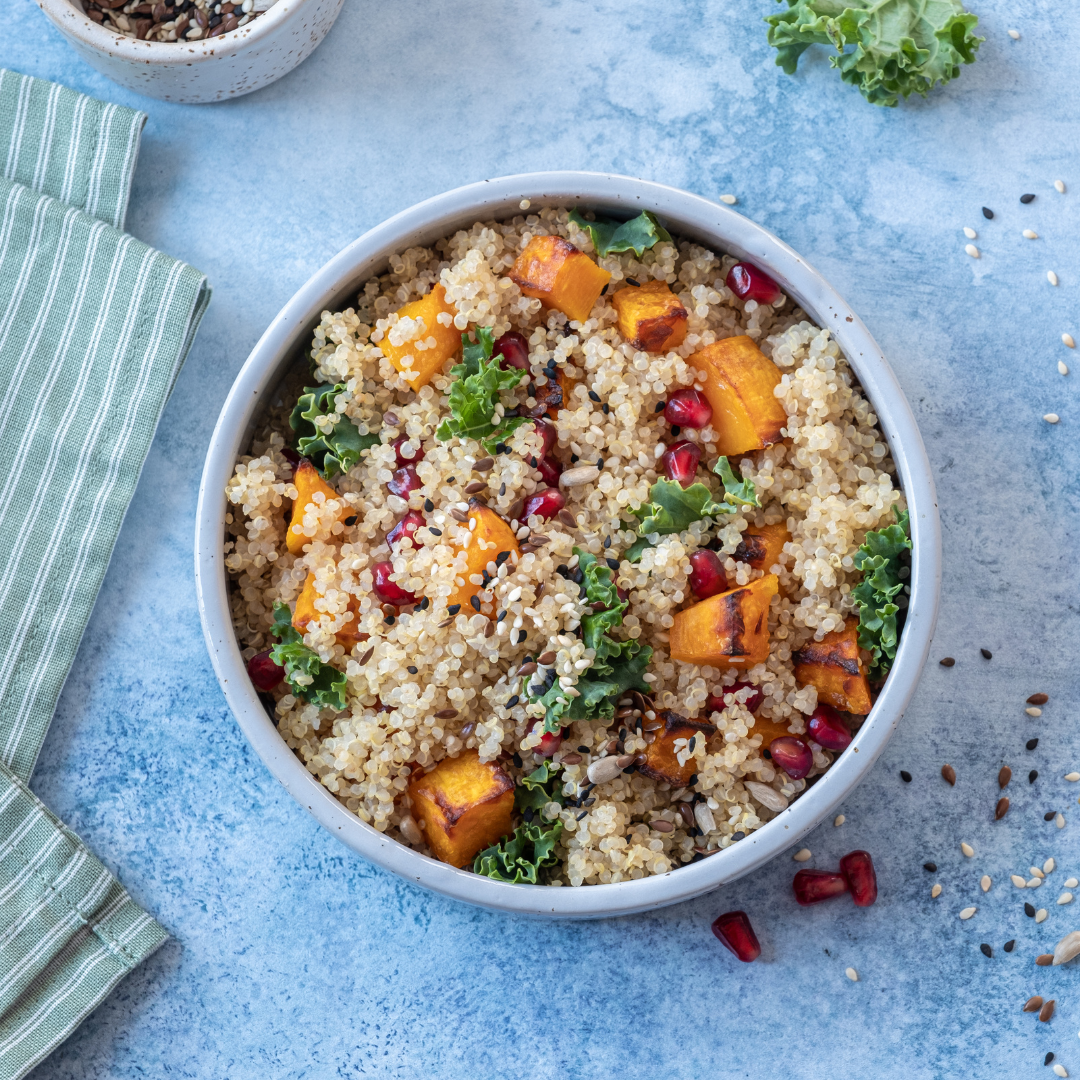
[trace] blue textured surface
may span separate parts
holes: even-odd
[[[975,0],[986,41],[977,64],[933,99],[886,111],[867,104],[811,53],[794,79],[776,69],[765,43],[766,0],[687,3],[349,3],[326,43],[292,75],[255,95],[220,106],[171,106],[125,93],[79,61],[30,0],[0,4],[0,64],[149,112],[128,229],[210,275],[215,298],[167,411],[33,783],[173,935],[34,1075],[38,1080],[98,1077],[785,1077],[1040,1077],[1046,1051],[1080,1075],[1080,998],[1075,970],[1036,968],[1033,958],[1080,923],[1080,908],[1054,906],[1066,875],[1080,871],[1078,790],[1060,777],[1080,762],[1074,654],[1078,631],[1075,543],[1078,492],[1074,377],[1057,374],[1063,330],[1080,337],[1076,132],[1078,25],[1059,4]],[[421,198],[485,176],[561,167],[622,171],[715,197],[725,192],[819,267],[862,316],[891,360],[920,422],[940,490],[945,542],[944,602],[932,659],[910,711],[875,771],[844,807],[846,825],[824,825],[807,841],[820,868],[856,846],[873,851],[882,890],[877,906],[858,911],[845,899],[803,911],[791,900],[788,857],[715,895],[646,917],[558,926],[485,914],[424,893],[366,864],[317,827],[255,759],[228,713],[205,652],[195,605],[191,552],[197,484],[210,431],[233,376],[265,325],[309,274],[362,231]],[[765,950],[759,963],[738,965],[709,934],[711,918],[734,907],[750,911]],[[1033,895],[1014,890],[1007,876],[1055,855],[1060,869]],[[1001,763],[1014,769],[1009,816],[992,821]],[[1030,993],[1058,1000],[1048,1025],[1019,1010]],[[1041,720],[1024,716],[1024,698],[1036,690],[1052,695]],[[980,262],[965,256],[962,225],[979,230]],[[1040,927],[1022,913],[1025,898],[1051,911]],[[960,774],[953,790],[937,774],[945,760]],[[1048,809],[1064,811],[1066,829],[1042,821]]]

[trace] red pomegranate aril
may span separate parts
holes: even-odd
[[[412,492],[419,489],[422,484],[414,467],[410,465],[394,471],[391,480],[387,483],[387,487],[392,494],[405,498]]]
[[[856,906],[865,907],[871,906],[876,900],[878,893],[876,875],[870,854],[864,850],[856,850],[846,855],[841,859],[840,868],[847,882]]]
[[[541,435],[543,441],[540,456],[542,458],[548,456],[553,448],[557,440],[557,432],[555,426],[548,422],[543,420],[538,420],[534,422],[534,431]]]
[[[527,370],[529,366],[529,354],[528,341],[520,332],[510,331],[495,341],[493,345],[493,354],[502,356],[499,365],[501,369],[517,368]]]
[[[530,516],[537,515],[545,520],[549,520],[557,515],[564,507],[566,502],[565,497],[557,488],[549,487],[527,498],[524,505],[523,514],[523,520],[527,520]]]
[[[388,561],[376,563],[373,569],[373,590],[377,599],[381,602],[397,606],[415,603],[418,598],[405,590],[390,578],[394,571],[392,563]]]
[[[710,422],[713,410],[703,392],[691,388],[685,388],[674,392],[668,399],[664,411],[664,416],[668,423],[682,428],[693,429],[703,428]]]
[[[760,956],[761,948],[755,933],[745,912],[740,910],[722,914],[714,920],[711,927],[714,934],[741,962],[752,962]]]
[[[795,736],[781,736],[771,741],[769,748],[774,763],[793,779],[802,779],[808,774],[813,766],[813,754],[805,742]]]
[[[563,737],[561,731],[556,733],[544,733],[541,737],[540,744],[532,751],[544,757],[550,757],[556,753],[561,747]],[[530,733],[539,725],[542,725],[543,721],[538,720],[530,726]]]
[[[399,467],[414,465],[424,459],[425,453],[418,440],[414,440],[404,434],[390,443],[396,454],[396,462]],[[405,447],[405,443],[413,443],[413,446]]]
[[[253,656],[247,663],[247,671],[252,682],[258,691],[265,692],[271,691],[281,683],[285,675],[285,669],[273,662],[270,658],[270,650],[266,650]]]
[[[808,725],[808,735],[823,748],[835,751],[844,751],[852,741],[852,736],[836,709],[824,704],[819,704],[810,718]]]
[[[694,443],[683,439],[665,451],[661,458],[661,465],[667,479],[678,482],[684,488],[690,487],[694,480],[701,454],[700,448]]]
[[[744,689],[750,689],[754,692],[743,702],[743,707],[752,713],[756,713],[764,701],[764,693],[761,688],[745,682],[737,682],[728,687],[724,687],[721,695],[710,695],[707,700],[707,708],[709,712],[716,711],[722,711],[725,707],[725,697]]]
[[[542,480],[551,487],[557,487],[559,479],[563,470],[561,464],[555,459],[549,457],[545,457],[538,462],[537,468],[541,475]]]
[[[705,599],[728,590],[728,583],[723,565],[718,555],[713,551],[706,549],[699,549],[690,555],[691,571],[689,577],[690,586],[698,599]]]
[[[754,300],[760,303],[769,304],[776,303],[783,294],[777,283],[760,269],[748,263],[737,263],[730,269],[726,278],[726,286],[742,300]]]
[[[812,869],[804,869],[796,873],[792,886],[796,901],[803,906],[813,905],[840,895],[848,891],[849,886],[844,874]]]
[[[401,518],[387,535],[387,541],[392,549],[403,537],[412,538],[416,530],[425,523],[422,515],[416,511],[410,511]]]

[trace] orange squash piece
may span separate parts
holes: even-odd
[[[629,286],[614,293],[610,300],[618,313],[618,329],[623,338],[636,348],[651,352],[663,352],[681,345],[687,333],[688,314],[678,297],[672,293],[666,282],[653,280],[638,286]]]
[[[309,572],[305,585],[297,600],[292,622],[293,627],[302,634],[306,633],[309,624],[322,618],[324,614],[316,609],[315,601],[323,597],[316,589],[316,578],[314,572]],[[369,635],[358,632],[359,618],[359,598],[350,593],[347,610],[352,617],[336,635],[337,642],[349,652],[357,642],[368,640]]]
[[[384,354],[415,390],[427,384],[460,349],[462,334],[453,324],[452,320],[458,310],[446,301],[445,287],[438,283],[424,297],[403,306],[397,313],[402,318],[423,319],[424,329],[415,339],[395,347],[386,335],[378,345]],[[439,314],[448,314],[451,318],[450,324],[445,326],[438,319]],[[419,347],[431,337],[435,338],[434,348]],[[411,364],[405,365],[405,357],[412,357]]]
[[[494,562],[499,554],[504,551],[520,557],[520,549],[513,531],[507,522],[482,502],[475,498],[470,500],[468,517],[470,522],[475,521],[477,526],[471,529],[473,538],[466,550],[467,568],[461,576],[465,583],[457,588],[447,601],[448,607],[457,604],[469,615],[473,610],[470,599],[482,591],[482,586],[469,582],[470,576],[483,573],[489,562]],[[495,547],[487,546],[481,551],[477,539],[483,539],[487,545],[494,543]]]
[[[563,312],[569,319],[579,322],[587,320],[595,304],[612,275],[569,242],[557,236],[537,236],[532,239],[516,260],[508,275],[519,287],[525,296],[540,299],[543,305]]]
[[[700,665],[747,667],[763,662],[769,655],[768,613],[771,599],[778,592],[778,578],[769,574],[751,583],[708,598],[674,615],[674,623],[670,630],[669,653],[673,659]]]
[[[687,361],[688,365],[706,372],[703,391],[713,409],[712,428],[718,432],[717,451],[720,455],[735,456],[768,446],[781,440],[788,416],[773,391],[781,379],[781,373],[748,336],[737,336],[720,340],[694,353]]]
[[[756,715],[754,725],[748,731],[748,736],[762,735],[761,749],[767,749],[773,740],[780,737],[790,737],[803,738],[803,736],[794,734],[788,730],[789,721],[778,721]]]
[[[318,471],[309,459],[304,458],[296,468],[292,482],[297,489],[297,497],[293,503],[289,526],[286,536],[287,551],[295,555],[303,554],[304,547],[312,541],[302,532],[302,521],[308,505],[314,501],[315,494],[321,492],[327,500],[332,499],[342,501],[342,509],[338,519],[343,520],[353,514],[352,508],[345,504],[338,493],[322,479]]]
[[[872,705],[867,677],[859,656],[857,619],[848,618],[843,630],[827,634],[819,643],[812,640],[793,654],[796,680],[801,684],[816,686],[818,693],[818,700],[841,710],[860,715],[868,714]]]
[[[459,757],[443,759],[430,773],[416,773],[408,788],[413,815],[423,828],[429,845],[439,860],[460,868],[466,866],[479,852],[513,831],[514,782],[496,762],[481,763],[477,749],[464,751]]]
[[[675,787],[685,786],[694,774],[696,767],[695,759],[689,758],[683,766],[679,764],[674,745],[677,739],[689,739],[697,735],[706,739],[717,731],[711,723],[695,719],[688,719],[670,710],[660,710],[657,717],[664,720],[664,726],[645,750],[645,761],[638,764],[638,771],[659,782],[666,782]]]
[[[774,565],[778,564],[785,544],[791,540],[790,533],[784,524],[778,523],[759,527],[750,526],[743,534],[741,541],[732,556],[735,560],[747,563],[753,568],[769,572]]]

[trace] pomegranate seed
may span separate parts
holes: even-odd
[[[291,448],[286,447],[281,450],[282,455],[292,468],[293,473],[302,460],[299,454]]]
[[[846,855],[841,859],[840,868],[847,882],[856,906],[869,907],[876,901],[878,893],[876,875],[870,854],[864,850],[856,850]]]
[[[696,389],[686,388],[674,392],[668,399],[664,411],[664,416],[668,423],[689,429],[703,428],[710,422],[712,415],[712,408],[704,394]]]
[[[837,710],[825,704],[819,704],[810,718],[808,725],[808,732],[811,738],[824,748],[836,751],[843,751],[852,741],[852,737]]]
[[[425,523],[422,515],[416,511],[408,511],[396,524],[387,536],[387,542],[392,548],[404,537],[412,538],[416,530]]]
[[[545,520],[549,520],[557,515],[560,510],[565,506],[565,496],[557,488],[549,487],[529,497],[525,502],[523,512],[523,520],[527,520],[531,515],[537,515]]]
[[[699,549],[689,556],[691,567],[689,581],[693,591],[701,600],[713,596],[728,590],[728,583],[722,562],[716,553],[707,549]]]
[[[247,663],[247,669],[250,679],[258,691],[269,692],[281,683],[285,675],[285,670],[270,659],[270,650],[266,650],[253,656]]]
[[[809,906],[840,895],[848,890],[848,883],[843,874],[813,869],[804,869],[795,874],[792,886],[796,901],[803,906]]]
[[[551,487],[557,487],[560,476],[563,470],[561,464],[555,459],[549,457],[545,457],[538,462],[537,468],[541,475],[542,480]]]
[[[616,590],[619,600],[625,603],[629,601],[629,590],[616,585]]]
[[[534,431],[541,435],[543,442],[540,457],[545,457],[549,455],[557,440],[557,432],[555,426],[544,420],[538,420],[534,422]]]
[[[545,757],[550,757],[560,749],[563,737],[561,731],[557,733],[546,733],[542,735],[539,746],[535,748],[533,752]],[[543,721],[537,720],[530,727],[530,732],[534,730],[538,725],[542,726]]]
[[[752,962],[760,956],[761,950],[760,945],[746,913],[740,910],[722,914],[713,921],[712,930],[715,936],[742,962]]]
[[[501,369],[517,368],[527,370],[529,366],[529,354],[528,341],[520,332],[510,331],[502,336],[493,343],[493,355],[501,354],[502,358],[499,365]]]
[[[425,458],[425,453],[422,445],[416,445],[415,450],[412,446],[405,448],[406,443],[415,442],[409,436],[402,434],[390,444],[395,451],[397,466],[402,467],[410,464],[414,465]]]
[[[763,703],[765,695],[761,688],[745,682],[737,682],[728,687],[724,687],[721,695],[710,695],[707,700],[707,711],[722,711],[725,707],[725,700],[727,696],[748,688],[755,692],[745,701],[743,707],[752,713],[756,713]]]
[[[414,467],[410,465],[398,469],[393,473],[392,478],[386,485],[392,494],[407,498],[411,492],[420,488],[422,484]]]
[[[661,457],[661,463],[665,476],[670,480],[679,482],[684,489],[688,487],[693,483],[701,455],[701,451],[697,444],[683,439],[667,450]]]
[[[373,567],[373,590],[379,602],[399,606],[405,604],[415,603],[418,598],[408,592],[390,578],[394,571],[392,563],[384,560]]]
[[[781,289],[774,280],[758,268],[748,263],[738,263],[730,269],[726,278],[726,286],[742,300],[753,300],[767,304],[773,304],[783,295]]]
[[[809,747],[800,739],[794,736],[782,736],[771,741],[769,748],[774,763],[793,779],[801,779],[808,774],[813,765],[813,756]]]

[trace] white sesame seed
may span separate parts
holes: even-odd
[[[974,244],[969,244],[965,246],[965,252],[971,257],[977,259],[981,256],[979,250]]]
[[[720,201],[728,205],[736,205],[737,199],[734,195],[730,194],[724,194],[720,196]]]
[[[1066,822],[1064,817],[1060,812],[1056,816],[1055,821],[1056,827],[1060,829],[1064,828]]]
[[[1031,239],[1038,239],[1038,234],[1030,229],[1025,229],[1022,234],[1024,238]]]
[[[1044,863],[1042,868],[1044,873],[1047,874],[1052,873],[1056,866],[1054,858],[1050,856]]]
[[[1036,913],[1035,918],[1035,922],[1038,923],[1045,921],[1048,916],[1048,912],[1047,909],[1039,909]]]
[[[1042,879],[1045,877],[1044,871],[1040,868],[1036,866],[1032,866],[1029,868],[1029,872],[1036,877]]]
[[[989,875],[983,875],[980,881],[980,885],[984,894],[990,890],[993,881]]]
[[[793,857],[794,861],[803,862],[810,860],[812,854],[810,850],[805,847],[794,854]]]
[[[969,227],[965,226],[963,229],[964,235],[969,239],[974,239],[978,236],[975,230]]]
[[[857,971],[852,967],[848,967],[845,971],[846,976],[852,981],[855,982],[859,981],[859,977]]]
[[[971,906],[960,911],[959,916],[960,919],[965,921],[971,918],[977,912],[977,907]]]
[[[939,884],[934,884],[931,890],[931,897],[936,899],[941,894],[942,890],[942,886]]]
[[[647,682],[652,682],[656,681],[657,677],[656,675],[652,673],[647,672],[642,675],[643,680]]]
[[[834,827],[838,827],[844,824],[846,820],[845,815],[841,814],[835,818],[833,823]]]
[[[1072,782],[1080,781],[1080,772],[1074,771],[1064,775],[1066,780]]]
[[[1010,879],[1013,884],[1018,888],[1022,888],[1026,887],[1026,879],[1019,875],[1013,874]]]
[[[1035,876],[1029,879],[1026,883],[1026,887],[1030,889],[1040,887],[1043,883],[1043,878]]]
[[[1018,30],[1013,29],[1008,30],[1008,35],[1014,40],[1020,40],[1020,34]]]
[[[1074,898],[1073,893],[1066,891],[1060,895],[1057,901],[1057,905],[1064,905],[1072,902]]]
[[[1059,360],[1057,364],[1057,369],[1061,375],[1068,375],[1069,371],[1068,366],[1064,362]]]
[[[1072,335],[1066,332],[1061,335],[1062,342],[1069,348],[1075,348],[1075,341],[1072,336]]]
[[[1048,413],[1043,416],[1044,421],[1051,424],[1057,424],[1061,418],[1055,413]],[[1029,708],[1030,709],[1024,710],[1030,715],[1041,715],[1041,710]]]
[[[522,210],[526,210],[530,208],[531,204],[530,200],[526,198],[521,200],[518,207]]]
[[[1026,714],[1033,717],[1037,717],[1042,715],[1042,710],[1036,707],[1029,707],[1024,710]],[[1053,423],[1057,421],[1056,414],[1048,414],[1043,419]],[[1049,416],[1054,415],[1054,419],[1050,421]]]
[[[1060,193],[1065,193],[1066,188],[1064,182],[1060,180],[1055,180],[1053,185],[1056,191]]]
[[[1066,888],[1073,888],[1080,884],[1080,879],[1078,879],[1074,876],[1067,878],[1064,884]]]
[[[966,857],[970,858],[974,856],[974,849],[967,842],[961,842],[960,847],[962,852]]]
[[[1067,1078],[1069,1075],[1064,1066],[1059,1063],[1053,1064],[1053,1071],[1058,1077]]]
[[[1047,279],[1049,283],[1053,286],[1058,286],[1058,278],[1055,272],[1051,271],[1047,271]]]

